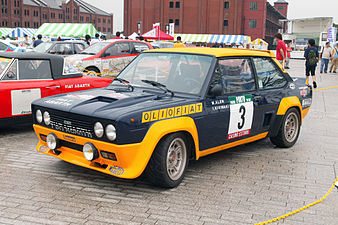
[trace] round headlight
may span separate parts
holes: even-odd
[[[86,143],[83,147],[83,153],[85,158],[89,161],[91,161],[97,158],[98,158],[99,154],[98,151],[93,144],[89,143]]]
[[[108,126],[107,124],[106,131],[106,135],[109,140],[113,141],[115,140],[117,135],[116,134],[116,130],[114,126],[110,124]]]
[[[44,122],[47,126],[50,125],[50,115],[46,110],[43,115]]]
[[[37,110],[36,113],[36,119],[38,123],[42,123],[43,119],[42,113],[41,110]]]
[[[96,136],[99,138],[103,137],[104,133],[104,129],[103,125],[99,122],[96,122],[94,126],[94,131]]]
[[[51,133],[47,135],[47,139],[46,139],[48,147],[53,150],[57,149],[59,144],[58,145],[59,141],[55,134]]]

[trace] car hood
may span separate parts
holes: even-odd
[[[173,97],[169,94],[165,94],[160,91],[146,91],[143,89],[137,88],[132,92],[117,92],[109,88],[103,88],[99,89],[93,89],[85,91],[71,93],[48,97],[33,102],[33,107],[45,107],[51,109],[87,116],[115,120],[117,120],[120,116],[158,109],[170,106],[174,106],[180,104],[186,104],[191,98],[177,96]]]

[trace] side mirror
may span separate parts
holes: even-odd
[[[216,85],[210,88],[208,94],[209,96],[214,97],[221,96],[223,93],[223,88],[221,84],[216,84]]]
[[[15,77],[16,77],[14,72],[10,71],[8,71],[6,75],[8,79],[15,79]]]

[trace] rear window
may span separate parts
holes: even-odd
[[[149,50],[149,46],[147,44],[136,42],[135,42],[131,44],[135,45],[134,46],[134,52],[132,53],[140,53],[146,50]]]
[[[38,45],[38,46],[34,48],[34,51],[42,53],[48,52],[46,51],[54,44],[50,42],[45,42]]]
[[[48,60],[19,60],[19,79],[22,80],[39,80],[52,79],[50,61]]]

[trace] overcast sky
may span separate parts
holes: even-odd
[[[338,24],[338,0],[287,0],[289,3],[289,19],[299,18],[316,17],[324,17],[322,16],[334,17],[334,22]],[[123,30],[123,0],[86,0],[87,2],[96,6],[106,11],[114,14],[114,31],[120,30],[119,31]],[[272,5],[275,0],[269,0]]]

